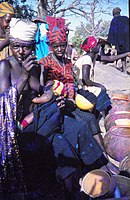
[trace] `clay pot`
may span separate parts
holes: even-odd
[[[120,190],[121,196],[125,198],[123,199],[127,199],[128,200],[130,196],[130,178],[124,176],[118,175],[114,175],[114,177],[116,181],[116,183]]]
[[[129,94],[125,94],[117,93],[116,95],[116,93],[112,95],[112,101],[113,99],[126,100],[130,100],[130,95]]]
[[[124,120],[125,118],[127,122],[129,118],[130,120],[130,112],[127,112],[123,111],[121,112],[110,112],[106,117],[104,121],[104,123],[106,131],[110,131],[108,130],[113,126],[119,126],[123,126],[123,121],[124,123],[124,127],[125,125],[125,120]],[[119,123],[119,120],[122,121],[122,125],[120,122],[120,125],[119,125],[118,121]],[[129,124],[128,126],[130,126]]]
[[[130,96],[129,95],[121,94],[116,94],[112,96],[112,108],[110,112],[123,111],[129,111],[130,113]]]
[[[88,195],[93,198],[100,197],[107,197],[111,194],[112,195],[114,193],[116,186],[115,180],[113,176],[111,176],[111,174],[105,171],[100,169],[96,169],[91,171],[85,175],[81,183],[81,191],[85,192]]]
[[[113,128],[112,126],[104,137],[104,143],[106,150],[106,151],[110,157],[111,157],[117,161],[122,161],[125,156],[130,152],[130,127],[119,127],[113,126]]]
[[[130,175],[130,151],[119,164],[119,170],[125,172],[127,172],[125,173]]]

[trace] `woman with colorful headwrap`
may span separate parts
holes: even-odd
[[[89,110],[93,108],[97,100],[96,96],[93,94],[88,92],[88,94],[86,91],[85,95],[82,93],[77,94],[76,89],[75,83],[74,82],[73,69],[73,65],[70,60],[65,57],[65,53],[67,45],[67,32],[66,28],[58,29],[58,28],[48,32],[49,42],[50,40],[50,45],[52,50],[48,56],[40,60],[40,63],[42,67],[44,66],[43,76],[45,82],[52,80],[54,80],[55,81],[55,90],[60,91],[61,85],[63,85],[63,89],[61,93],[57,92],[66,98],[66,102],[73,107],[76,111],[77,113],[77,106],[79,109],[79,113],[81,109],[82,110]],[[92,123],[90,126],[91,131],[94,133],[99,131],[99,129],[96,122],[91,113],[86,113],[88,118],[90,119],[88,120],[93,122]],[[65,110],[69,112],[69,114],[71,109]],[[58,82],[57,84],[55,80],[59,81],[59,84]]]
[[[99,50],[99,45],[95,37],[91,36],[89,36],[89,37],[85,39],[83,43],[81,44],[81,48],[84,52],[83,56],[79,58],[76,62],[74,67],[74,71],[77,81],[78,88],[81,89],[87,90],[95,94],[98,98],[98,100],[96,106],[97,113],[104,111],[106,115],[108,111],[111,107],[111,104],[110,99],[107,93],[106,92],[106,88],[102,85],[101,84],[94,81],[94,69],[95,61],[103,61],[112,62],[119,59],[129,55],[129,53],[130,52],[119,55],[108,56],[102,55],[101,56],[98,54]]]
[[[13,17],[14,13],[14,9],[13,9],[12,5],[11,5],[6,2],[2,2],[1,4],[0,2],[0,60],[5,58],[6,57],[11,54],[9,47],[9,34],[8,27],[12,17]]]

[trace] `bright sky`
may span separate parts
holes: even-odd
[[[121,9],[121,15],[128,16],[129,18],[129,0],[118,0],[118,5],[114,5],[112,9],[114,8],[115,7],[120,7]],[[71,21],[71,25],[69,26],[72,30],[76,30],[74,29],[78,26],[80,26],[80,24],[83,20],[83,18],[78,17],[74,16],[74,17],[71,16],[70,18],[69,16],[67,21]],[[102,19],[107,21],[109,20],[111,21],[113,17],[112,14],[112,10],[111,11],[111,15],[105,15],[107,14],[102,15]],[[74,32],[72,31],[70,31],[69,37],[71,38],[73,36]]]
[[[120,7],[122,11],[121,10],[121,15],[129,16],[129,0],[117,0],[113,0],[113,6],[110,11],[111,13],[110,15],[102,15],[102,19],[108,21],[108,20],[112,20],[113,16],[112,17],[112,9],[115,7]],[[76,27],[79,26],[80,26],[80,24],[83,20],[83,18],[74,16],[67,16],[69,17],[65,17],[66,21],[67,22],[71,22],[71,25],[69,27],[70,29],[75,30]],[[36,0],[27,0],[28,3],[34,5],[34,8],[37,9],[36,1],[37,3],[38,1]],[[65,5],[67,5],[71,3],[73,1],[71,0],[65,0]],[[74,32],[75,31],[70,31],[70,35],[69,33],[70,39],[73,36]],[[118,1],[118,5],[116,4],[114,4],[114,2],[117,2]],[[100,0],[101,2],[103,1],[101,0]],[[106,6],[105,4],[104,6]],[[109,6],[108,4],[107,6]]]

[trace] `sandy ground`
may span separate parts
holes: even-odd
[[[110,95],[114,93],[121,93],[130,94],[130,75],[127,75],[127,77],[124,73],[117,69],[115,63],[107,64],[103,64],[99,62],[97,62],[95,68],[95,81],[96,81],[102,84],[106,87],[107,90]],[[130,63],[127,63],[127,71],[130,72]],[[118,68],[120,65],[120,63],[118,63]]]

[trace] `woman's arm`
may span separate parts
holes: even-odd
[[[22,62],[22,73],[17,83],[18,92],[20,93],[22,86],[23,88],[25,83],[26,84],[27,80],[32,90],[36,91],[38,94],[40,85],[39,79],[39,75],[38,66],[39,68],[40,70],[40,67],[38,65],[36,58],[36,56],[31,55],[25,59],[26,60]]]
[[[5,40],[0,41],[0,51],[2,51],[5,47],[9,45],[9,40],[5,39]]]
[[[4,39],[0,41],[0,51],[1,51],[6,47],[9,45],[9,29],[7,28],[5,36],[5,38],[2,38]]]
[[[10,67],[11,69],[10,63],[6,60],[1,60],[0,63],[0,94],[6,91],[11,85],[11,70]]]
[[[82,79],[83,83],[84,84],[88,86],[94,86],[99,87],[104,90],[106,90],[104,86],[99,83],[95,82],[90,79],[90,72],[91,66],[89,65],[83,65],[82,68],[82,77],[83,81]]]
[[[130,52],[127,52],[119,55],[115,55],[109,56],[101,55],[100,59],[101,57],[101,61],[113,62],[117,60],[121,59],[125,57],[130,56]]]

